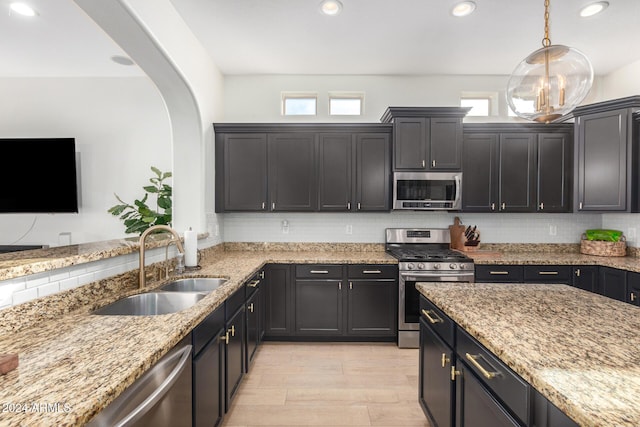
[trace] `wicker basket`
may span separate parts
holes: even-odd
[[[626,256],[626,240],[625,235],[621,237],[620,241],[614,242],[590,240],[586,240],[586,236],[584,233],[581,239],[580,252],[583,254],[599,256],[619,257]]]

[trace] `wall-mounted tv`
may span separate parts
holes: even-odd
[[[75,138],[0,138],[0,157],[3,161],[0,167],[0,213],[78,213],[77,177],[75,143]]]

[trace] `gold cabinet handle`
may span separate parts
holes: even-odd
[[[352,290],[353,289],[353,285],[352,282],[349,282],[349,289]]]
[[[490,271],[490,275],[507,275],[510,273],[507,271]]]
[[[575,270],[575,275],[578,277],[580,277],[581,272],[579,268]]]
[[[542,201],[539,205],[540,210],[544,210],[544,204]]]
[[[381,274],[381,271],[379,270],[363,270],[363,274]]]
[[[450,358],[447,357],[446,353],[442,353],[441,360],[442,368],[445,368],[446,364],[450,361]]]
[[[454,365],[451,365],[450,376],[451,374],[451,381],[455,381],[457,375],[461,375],[461,372],[457,370],[456,370]]]
[[[235,337],[235,325],[232,325],[231,329],[229,331],[231,332],[231,336],[234,337]]]
[[[506,203],[503,202],[501,205],[501,209],[504,210],[506,209]]]
[[[252,314],[254,311],[254,303],[251,303],[248,307],[249,310]]]
[[[501,373],[498,371],[489,371],[484,368],[477,360],[481,358],[486,361],[482,355],[472,355],[468,353],[465,353],[465,356],[468,361],[479,370],[484,377],[488,379],[491,379],[499,375]]]
[[[351,203],[349,202],[347,202],[347,209],[350,210],[351,210]]]
[[[495,211],[495,203],[491,203],[491,211]]]
[[[262,202],[261,206],[262,210],[264,210],[266,206],[265,202]]]
[[[275,210],[276,204],[275,202],[272,202],[272,210]]]
[[[422,160],[422,166],[423,168],[426,167],[426,161],[424,160]]]
[[[437,316],[435,312],[431,310],[428,310],[422,309],[422,314],[428,319],[431,324],[441,323],[445,321],[438,316]]]
[[[637,299],[636,293],[632,292],[630,294],[630,301],[633,302]]]
[[[227,346],[229,343],[229,332],[227,331],[226,330],[225,335],[219,337],[221,341],[225,341],[224,342]]]
[[[432,167],[436,167],[436,160],[432,160]]]
[[[583,202],[580,202],[579,205],[579,209],[582,210],[583,208]]]
[[[361,210],[361,202],[358,202],[357,205],[357,210]]]
[[[253,287],[253,288],[257,287],[257,286],[260,282],[260,280],[254,280],[252,281],[247,284],[249,287]]]
[[[327,270],[311,270],[310,273],[313,274],[327,274],[330,272]]]
[[[556,275],[560,274],[556,271],[541,271],[537,273],[540,275]]]

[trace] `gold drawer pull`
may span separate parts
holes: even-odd
[[[311,270],[310,273],[313,274],[327,274],[330,272],[327,270]]]
[[[436,313],[432,310],[428,310],[422,309],[422,314],[428,319],[431,324],[441,323],[444,322],[440,317],[436,315]],[[431,316],[433,315],[434,317]]]
[[[542,275],[557,275],[560,274],[556,271],[541,271],[537,274]]]
[[[383,273],[379,270],[363,270],[363,274],[380,274]]]
[[[442,353],[441,358],[441,362],[442,368],[445,368],[447,363],[450,362],[450,358],[448,357],[447,357],[446,353]]]
[[[254,280],[248,283],[249,288],[250,287],[255,287],[253,288],[257,287],[257,286],[260,282],[260,280]]]
[[[487,362],[482,355],[472,355],[466,352],[465,354],[466,359],[481,372],[484,377],[488,379],[491,379],[499,375],[501,373],[498,371],[488,371],[476,360],[481,358]]]
[[[510,273],[507,271],[490,271],[490,274],[493,275],[507,275]]]

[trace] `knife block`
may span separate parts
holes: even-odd
[[[465,242],[464,232],[465,230],[465,226],[461,224],[459,217],[455,217],[454,224],[449,226],[450,236],[450,248],[453,249],[463,251],[465,250],[464,242]]]

